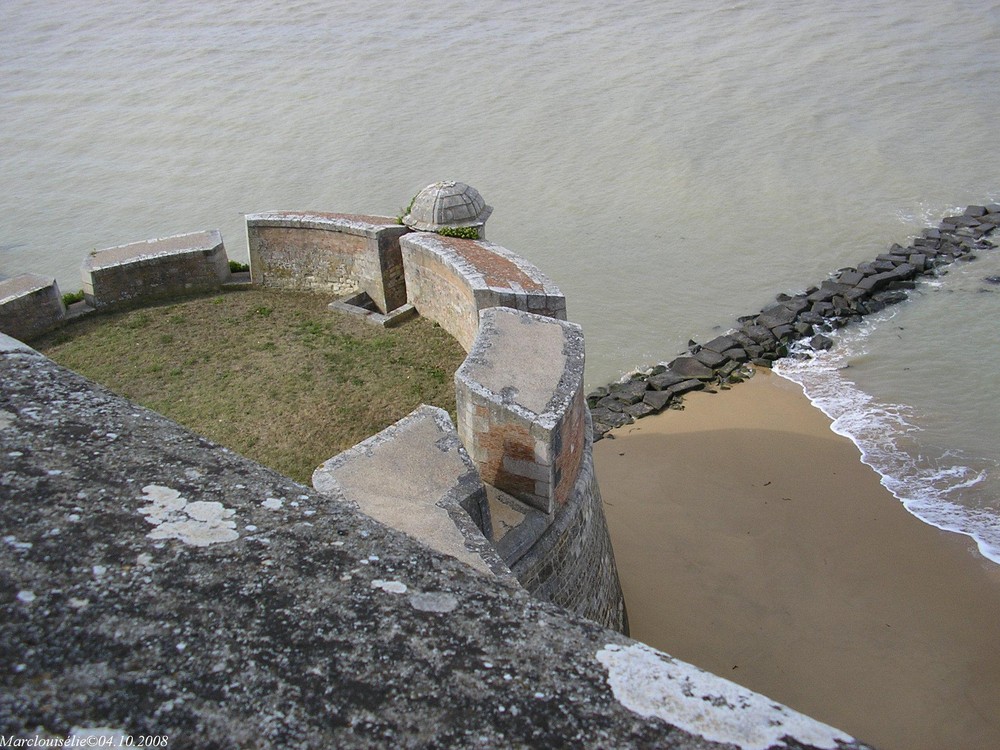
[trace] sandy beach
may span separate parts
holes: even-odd
[[[862,462],[854,444],[832,432],[827,417],[809,403],[797,385],[763,370],[748,382],[717,394],[696,393],[687,397],[684,409],[644,419],[595,444],[595,460],[634,638],[749,687],[886,750],[1000,748],[1000,566],[983,559],[968,538],[934,529],[911,516]]]

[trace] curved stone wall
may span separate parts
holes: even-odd
[[[494,243],[446,237],[426,232],[414,232],[404,235],[400,240],[408,301],[423,315],[438,323],[456,338],[468,352],[479,330],[479,312],[490,307],[504,307],[566,320],[566,303],[564,295],[541,271],[521,257]]]
[[[405,303],[406,298],[398,237],[409,230],[390,217],[347,214],[279,211],[246,215],[252,283],[259,286],[330,293],[343,297],[359,291],[366,292],[382,313],[390,312]]]

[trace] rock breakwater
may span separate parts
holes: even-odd
[[[989,237],[1000,224],[1000,204],[970,205],[960,214],[944,217],[937,227],[926,228],[906,246],[896,244],[870,261],[836,271],[828,279],[797,294],[778,294],[774,302],[753,315],[742,316],[732,330],[702,344],[690,340],[687,352],[668,363],[633,373],[623,381],[598,388],[586,396],[593,418],[594,440],[598,440],[611,430],[667,408],[680,408],[682,396],[690,391],[730,386],[751,376],[755,366],[769,367],[777,360],[789,355],[791,344],[804,340],[812,350],[830,349],[834,343],[828,333],[906,299],[920,276],[940,274],[940,268],[957,260],[973,260],[977,251],[997,246]]]

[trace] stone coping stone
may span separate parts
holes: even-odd
[[[168,735],[170,748],[246,747],[285,748],[457,747],[669,746],[678,750],[773,748],[860,750],[864,747],[844,734],[726,681],[532,597],[292,480],[259,466],[58,366],[21,344],[0,341],[0,508],[0,640],[5,660],[0,675],[0,736],[58,738],[88,734]]]
[[[419,540],[433,549],[456,558],[487,574],[492,574],[517,586],[517,582],[484,534],[493,534],[486,491],[473,464],[461,443],[447,412],[437,407],[422,405],[407,416],[373,436],[325,462],[313,472],[312,482],[315,489],[338,500],[351,503],[368,515]]]
[[[319,212],[281,211],[271,211],[245,215],[247,227],[275,227],[313,229],[338,232],[372,238],[388,234],[402,235],[410,231],[408,227],[402,225],[393,217],[369,215]]]
[[[469,355],[456,372],[455,379],[477,394],[518,414],[523,418],[550,430],[565,416],[582,385],[585,355],[582,328],[577,324],[507,308],[495,307],[481,311],[479,331]]]
[[[93,252],[85,258],[81,269],[86,273],[116,266],[153,261],[169,256],[200,253],[219,250],[223,245],[221,233],[217,230],[203,231],[147,240],[109,248]]]
[[[0,281],[0,305],[6,304],[22,297],[53,287],[58,295],[58,287],[53,277],[32,273],[26,273]]]
[[[558,287],[535,266],[519,255],[491,242],[447,237],[427,232],[413,232],[401,237],[400,241],[403,246],[410,245],[418,247],[437,256],[442,262],[454,268],[466,281],[474,292],[490,290],[529,295],[542,295],[546,297],[565,297]]]

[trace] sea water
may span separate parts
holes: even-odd
[[[800,291],[840,267],[867,260],[963,205],[1000,200],[1000,85],[1000,4],[986,0],[807,0],[758,2],[628,0],[620,3],[550,0],[396,2],[193,0],[138,4],[121,0],[4,1],[0,22],[0,277],[31,271],[55,276],[63,292],[80,288],[79,264],[90,250],[195,230],[221,228],[230,257],[246,260],[244,213],[282,209],[398,214],[417,190],[439,178],[468,181],[495,207],[487,236],[537,263],[567,293],[570,315],[587,333],[587,384],[596,386],[676,354],[767,305],[776,293]],[[909,509],[931,523],[972,535],[991,558],[1000,560],[997,400],[1000,396],[996,293],[981,279],[995,272],[997,260],[986,255],[922,289],[880,323],[844,330],[833,353],[784,368],[855,442]]]

